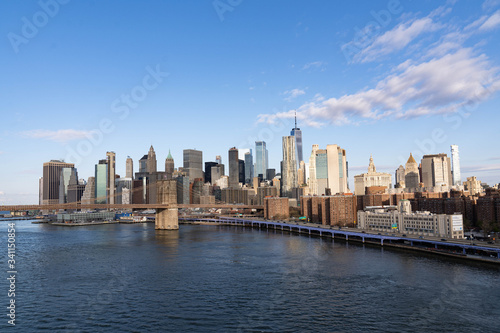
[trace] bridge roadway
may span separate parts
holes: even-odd
[[[19,211],[42,210],[58,210],[95,209],[156,209],[179,208],[216,208],[239,209],[246,209],[244,208],[262,210],[264,206],[252,205],[226,204],[147,204],[77,204],[69,203],[67,204],[58,204],[36,205],[20,205],[0,206],[0,211]]]
[[[220,223],[287,231],[336,238],[340,236],[344,239],[370,243],[375,243],[381,246],[390,246],[413,249],[433,253],[455,256],[466,259],[471,259],[485,261],[500,264],[500,248],[496,247],[484,246],[464,243],[460,240],[444,241],[429,239],[424,239],[378,234],[368,233],[358,229],[347,230],[347,228],[339,229],[333,227],[317,225],[313,226],[309,223],[288,223],[280,221],[271,221],[226,217],[210,218],[180,217],[178,221]],[[466,250],[478,252],[476,251],[481,251],[493,254],[496,254],[496,258],[487,257],[483,258],[473,255],[467,255]],[[449,250],[454,249],[460,249],[461,252],[442,252],[444,247]],[[409,246],[403,246],[406,242]]]

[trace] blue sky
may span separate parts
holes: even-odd
[[[202,149],[204,161],[211,161],[220,154],[225,162],[230,147],[252,148],[256,140],[267,141],[271,167],[278,168],[281,157],[281,137],[290,133],[295,109],[303,132],[304,156],[308,158],[312,144],[338,144],[347,151],[350,177],[365,171],[371,153],[379,171],[393,172],[412,152],[418,161],[424,153],[450,153],[450,144],[460,146],[463,179],[473,175],[492,185],[500,181],[499,123],[500,1],[396,1],[252,1],[246,0],[194,1],[0,1],[0,107],[3,125],[0,134],[0,203],[36,203],[43,163],[54,158],[76,162],[80,178],[87,178],[93,174],[93,167],[109,150],[117,153],[117,173],[124,174],[126,156],[131,156],[135,163],[154,145],[160,171],[170,148],[177,167],[182,165],[182,150],[188,148]]]

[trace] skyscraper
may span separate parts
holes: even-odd
[[[177,182],[177,203],[180,204],[188,204],[190,201],[190,195],[189,177],[181,175],[176,178]]]
[[[318,188],[316,172],[316,153],[319,148],[319,145],[315,144],[313,144],[311,154],[309,160],[309,182],[308,184],[310,193],[313,195],[318,195]]]
[[[116,164],[115,160],[117,155],[113,152],[106,152],[108,168],[107,166],[107,191],[108,201],[111,205],[115,203],[115,194],[116,190],[115,190],[116,168]]]
[[[107,204],[108,202],[107,198],[108,178],[108,167],[107,160],[100,160],[99,163],[95,165],[95,204]]]
[[[446,154],[442,153],[441,154],[429,155],[424,155],[421,162],[422,168],[422,181],[426,187],[451,186],[453,182],[451,172],[451,162],[449,157]]]
[[[345,193],[349,192],[348,185],[348,175],[346,155],[346,151],[338,146],[339,145],[327,145],[326,149],[327,151],[328,177],[328,188],[330,188],[332,195],[340,193]]]
[[[217,163],[218,164],[222,164],[222,159],[220,155],[216,155],[216,159],[215,159]]]
[[[59,204],[59,194],[61,171],[64,168],[73,168],[75,164],[71,163],[66,163],[62,161],[56,160],[50,160],[52,161],[43,164],[43,192],[43,204]]]
[[[403,188],[405,187],[405,169],[401,164],[395,172],[395,185],[398,185]]]
[[[462,184],[461,179],[460,162],[459,157],[459,150],[458,145],[451,145],[451,153],[452,169],[452,173],[453,185],[460,185]]]
[[[42,205],[43,203],[43,177],[40,177],[39,180],[39,205]]]
[[[89,177],[84,191],[81,200],[83,205],[84,204],[94,204],[95,202],[95,177]]]
[[[266,174],[265,178],[268,180],[273,180],[275,178],[276,174],[276,170],[273,168],[271,168],[266,170]]]
[[[316,155],[315,158],[315,173],[316,191],[312,194],[322,195],[326,195],[326,188],[328,188],[328,168],[327,149],[314,149],[313,145],[313,152],[314,150]]]
[[[189,178],[189,182],[193,182],[195,179],[199,178],[203,179],[203,164],[202,151],[197,150],[193,149],[184,149],[183,152],[183,168]]]
[[[303,161],[302,141],[302,134],[301,129],[297,127],[297,123],[296,112],[295,115],[295,127],[291,130],[291,134],[290,135],[295,137],[296,153],[297,162],[299,165],[301,161]]]
[[[148,162],[147,164],[148,159],[148,155],[144,155],[139,161],[139,174],[146,174],[148,171]]]
[[[66,167],[61,169],[60,177],[59,194],[59,203],[63,204],[64,203],[68,203],[68,187],[70,183],[70,180],[72,176],[76,179],[78,179],[77,172],[75,168],[73,167]]]
[[[132,203],[131,200],[131,191],[133,188],[133,179],[131,178],[119,178],[116,182],[116,196],[115,203],[118,204],[128,204]]]
[[[234,147],[230,149],[229,150],[228,154],[229,174],[229,182],[228,186],[231,188],[238,188],[239,186],[239,168],[238,149]]]
[[[298,174],[298,185],[300,186],[306,183],[306,168],[305,163],[304,161],[300,161],[299,165]]]
[[[239,183],[245,184],[245,161],[240,159],[238,160],[239,164]]]
[[[212,167],[213,167],[219,164],[216,162],[206,162],[204,163],[205,169],[205,182],[213,183],[212,182]]]
[[[147,162],[147,172],[151,174],[157,172],[157,164],[156,155],[153,147],[152,144],[148,153]]]
[[[292,189],[298,187],[297,168],[295,138],[294,136],[284,136],[282,139],[283,154],[282,167],[282,196],[291,197]]]
[[[77,178],[77,173],[75,172],[71,174],[69,182],[67,189],[67,197],[66,202],[71,203],[80,202],[84,192],[86,184],[82,183],[80,184]]]
[[[129,156],[128,155],[126,162],[126,178],[130,178],[133,179],[133,161],[131,157]]]
[[[250,184],[251,183],[254,176],[254,171],[253,160],[252,151],[250,148],[250,151],[246,153],[245,154],[244,158],[245,164],[245,182],[246,184]]]
[[[212,185],[216,185],[217,180],[219,180],[223,175],[224,177],[224,165],[222,164],[217,164],[211,168],[211,183]]]
[[[259,173],[260,174],[264,177],[266,176],[266,171],[268,168],[268,153],[266,147],[266,142],[264,141],[257,141],[255,142],[256,148],[256,161],[254,171],[254,177],[258,177]]]
[[[174,160],[171,154],[170,149],[167,157],[165,161],[165,169],[166,179],[169,180],[173,178],[174,168],[175,170]]]
[[[420,174],[419,170],[418,165],[411,153],[410,152],[410,157],[409,157],[405,166],[405,178],[404,180],[405,188],[412,189],[418,188],[420,184],[421,179],[420,178]]]

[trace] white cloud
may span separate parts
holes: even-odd
[[[33,130],[21,132],[21,135],[27,138],[44,139],[61,143],[65,143],[74,140],[82,139],[87,138],[92,135],[96,131],[91,131],[68,129],[58,130],[56,131],[44,130],[38,129],[40,130]]]
[[[451,13],[452,9],[451,7],[441,6],[436,9],[432,11],[429,15],[429,17],[443,17],[450,13]],[[454,5],[456,3],[450,3],[450,5]]]
[[[427,56],[430,57],[441,57],[454,51],[461,49],[462,45],[458,42],[453,40],[446,40],[442,42],[433,47],[427,52]]]
[[[480,26],[489,18],[487,17],[489,16],[486,15],[482,16],[478,19],[473,22],[465,27],[464,30],[464,32],[468,32],[468,31],[477,29]]]
[[[476,172],[495,171],[500,171],[500,164],[486,164],[488,165],[484,165],[466,166],[462,167],[462,172],[472,173]]]
[[[487,9],[498,7],[500,4],[500,0],[485,0],[482,6],[483,10],[489,10]]]
[[[0,196],[4,196],[6,194],[2,191],[0,191]]]
[[[500,25],[500,9],[493,14],[489,16],[488,15],[484,15],[470,24],[465,27],[464,30],[466,32],[485,32],[494,29]]]
[[[297,97],[305,94],[305,92],[304,90],[295,88],[295,89],[285,91],[284,93],[283,91],[283,95],[287,95],[284,100],[289,101],[290,101],[296,98]]]
[[[330,123],[337,125],[353,123],[360,120],[376,120],[389,117],[398,118],[410,118],[433,114],[440,114],[454,112],[460,107],[468,103],[481,101],[500,89],[500,80],[496,75],[498,70],[492,66],[485,55],[477,55],[469,48],[463,48],[453,53],[416,64],[408,63],[403,63],[394,72],[378,82],[373,88],[359,91],[355,93],[327,99],[318,98],[302,105],[297,110],[297,117],[308,125],[318,127]],[[258,116],[258,121],[272,123],[279,118],[293,118],[293,110],[274,114],[262,114]]]
[[[326,63],[322,61],[315,61],[313,62],[307,63],[303,66],[302,70],[315,69],[319,69],[324,70],[324,65],[325,67]]]
[[[356,55],[353,62],[366,62],[374,60],[382,56],[408,47],[417,37],[429,32],[440,30],[440,34],[430,34],[411,47],[412,57],[394,66],[371,87],[338,97],[326,98],[318,94],[314,98],[297,109],[297,115],[306,125],[320,127],[329,123],[337,125],[348,124],[355,124],[361,121],[376,120],[389,117],[394,119],[418,117],[456,112],[459,108],[480,102],[500,90],[499,69],[491,63],[486,55],[464,46],[465,42],[476,32],[482,29],[492,29],[500,24],[500,11],[485,16],[468,25],[463,24],[444,25],[436,20],[450,12],[446,7],[436,10],[426,17],[401,23],[393,29],[378,37]],[[293,110],[274,114],[260,114],[257,121],[272,123],[281,118],[293,118]]]
[[[479,28],[479,31],[486,31],[491,30],[495,28],[500,25],[500,10],[491,15]]]
[[[368,62],[373,61],[384,55],[386,55],[401,50],[423,33],[430,32],[440,29],[442,27],[433,21],[429,16],[424,18],[418,19],[400,24],[391,30],[374,39],[374,41],[363,49],[353,57],[353,62]]]

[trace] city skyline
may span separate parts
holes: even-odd
[[[203,162],[213,161],[218,154],[227,166],[227,150],[233,146],[239,149],[255,149],[255,141],[265,141],[269,154],[269,167],[278,170],[282,154],[281,141],[294,125],[294,111],[303,136],[303,155],[307,164],[313,144],[337,144],[347,151],[351,192],[355,175],[365,172],[370,155],[376,160],[377,171],[393,174],[399,165],[404,165],[411,152],[418,163],[424,155],[444,153],[450,157],[450,145],[459,145],[462,183],[471,175],[491,185],[500,182],[500,157],[494,143],[500,138],[498,131],[487,126],[499,122],[498,69],[500,62],[498,29],[500,25],[499,3],[494,1],[470,2],[409,3],[402,1],[364,2],[365,6],[316,2],[301,4],[243,2],[220,16],[210,3],[191,6],[184,4],[127,5],[68,3],[59,5],[58,11],[29,38],[23,36],[24,17],[31,23],[35,14],[44,10],[38,2],[1,4],[4,24],[0,31],[3,38],[1,57],[6,84],[0,105],[7,118],[0,136],[0,156],[3,171],[0,180],[0,203],[34,203],[38,201],[38,179],[42,174],[42,164],[57,158],[75,164],[81,179],[93,176],[95,164],[110,151],[116,152],[116,174],[124,175],[127,155],[134,159],[134,170],[150,145],[154,145],[161,170],[170,148],[176,167],[182,165],[183,149],[203,150]],[[371,22],[376,25],[371,35],[362,37],[363,29]],[[15,48],[14,35],[27,39]],[[123,100],[124,95],[135,96],[130,104]],[[396,83],[408,92],[406,97],[396,88]],[[262,49],[259,45],[270,45],[272,52]],[[196,55],[198,46],[203,48],[203,56]],[[181,29],[184,33],[181,39],[175,32]]]

